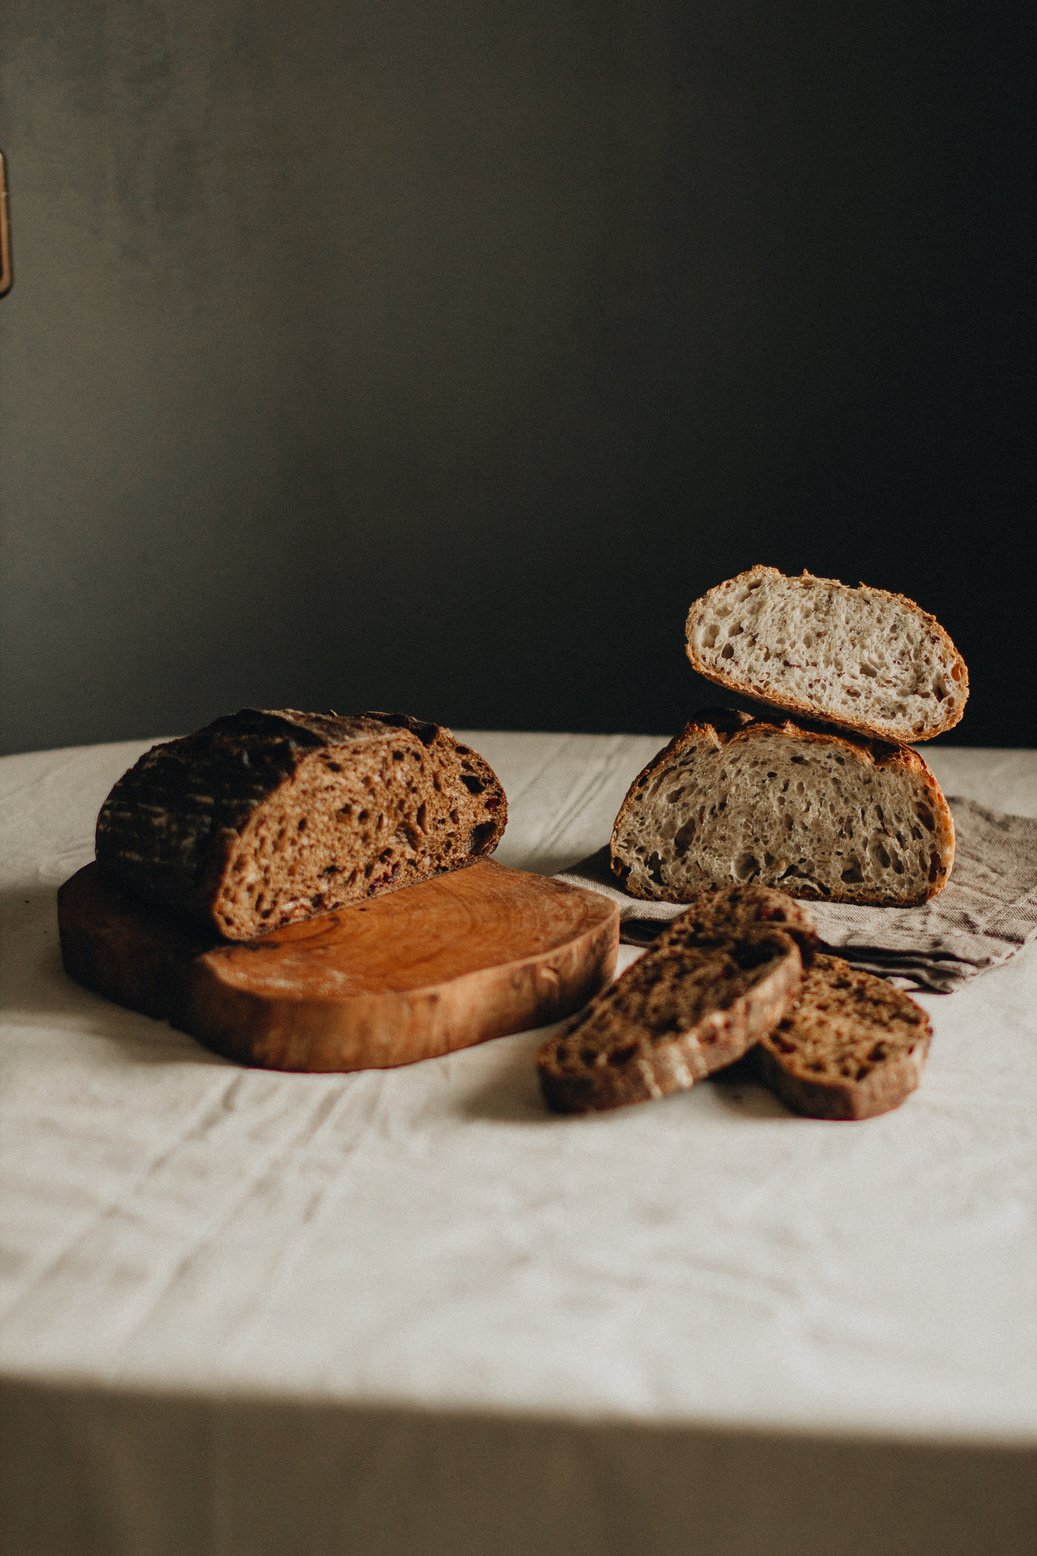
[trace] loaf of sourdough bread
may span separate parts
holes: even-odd
[[[782,1019],[803,976],[800,943],[812,947],[813,937],[809,922],[797,905],[775,893],[753,903],[754,888],[747,888],[733,901],[696,900],[618,980],[594,997],[582,1012],[539,1048],[537,1072],[547,1106],[560,1113],[583,1113],[610,1109],[682,1091],[744,1055]]]
[[[684,902],[701,889],[750,882],[778,887],[797,897],[865,904],[907,906],[932,898],[946,884],[954,859],[954,829],[950,810],[933,774],[918,754],[907,747],[889,745],[786,722],[777,724],[728,709],[702,712],[651,761],[632,783],[616,817],[611,840],[611,868],[630,895],[644,899]]]
[[[811,576],[788,577],[772,568],[758,566],[711,589],[691,605],[686,624],[686,652],[694,668],[712,682],[776,708],[892,742],[923,742],[951,728],[961,720],[969,690],[966,665],[942,625],[912,601],[890,592]]]
[[[191,735],[153,747],[117,782],[101,808],[96,831],[96,857],[101,870],[141,901],[171,911],[228,940],[247,940],[289,923],[462,866],[496,848],[507,821],[504,789],[487,763],[444,728],[400,714],[372,713],[346,717],[331,713],[244,709]]]
[[[773,1031],[761,1038],[754,1052],[761,1080],[793,1110],[808,1116],[829,1119],[864,1119],[895,1109],[918,1086],[931,1040],[931,1024],[925,1011],[909,996],[885,980],[851,966],[841,958],[819,953],[812,961],[785,1017]]]

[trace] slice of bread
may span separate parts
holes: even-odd
[[[823,1119],[865,1119],[896,1108],[918,1086],[932,1036],[928,1015],[910,996],[875,975],[853,968],[841,958],[819,953],[812,961],[784,1019],[771,1033],[762,1037],[752,1055],[762,1081],[796,1112]]]
[[[647,952],[538,1051],[537,1070],[545,1101],[555,1112],[578,1113],[606,1110],[682,1091],[742,1056],[781,1020],[802,977],[802,958],[796,941],[782,929],[752,921],[752,910],[725,924],[723,913],[697,903],[673,922]]]
[[[686,624],[686,651],[695,670],[715,683],[779,709],[885,740],[909,742],[929,740],[960,722],[969,692],[966,664],[940,623],[913,602],[896,594],[862,585],[857,588],[806,573],[790,578],[772,568],[759,566],[714,587],[691,605]]]
[[[809,910],[785,892],[757,883],[702,890],[688,900],[679,918],[680,932],[676,939],[680,945],[703,941],[738,939],[749,931],[762,927],[784,931],[796,942],[805,966],[811,961],[819,946],[817,930]],[[662,945],[662,937],[656,937],[655,945]]]
[[[117,782],[101,808],[96,831],[96,857],[102,871],[143,902],[172,911],[228,940],[247,940],[289,923],[462,866],[496,848],[507,820],[504,789],[487,762],[442,727],[397,714],[374,713],[345,717],[332,713],[244,709],[191,735],[153,747]]]
[[[611,868],[633,897],[682,903],[704,888],[755,882],[777,887],[797,897],[863,904],[909,906],[933,897],[946,884],[954,859],[954,831],[951,813],[934,775],[915,751],[786,722],[777,724],[729,710],[710,710],[699,715],[636,777],[616,817],[611,840]]]

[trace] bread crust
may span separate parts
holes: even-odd
[[[783,690],[781,695],[702,659],[692,638],[698,618],[707,608],[713,589],[692,603],[685,622],[686,656],[698,674],[729,691],[751,699],[772,710],[800,715],[804,718],[887,742],[926,741],[946,732],[961,722],[969,692],[968,670],[964,660],[939,620],[906,596],[861,583],[855,588],[838,580],[819,577],[806,571],[792,578],[769,566],[757,565],[715,587],[719,588],[780,578],[794,587],[805,581],[854,594],[862,592],[871,598],[885,600],[925,622],[946,654],[951,668],[949,673],[956,686],[956,696],[948,701],[944,718],[924,727],[891,724],[859,717],[832,714],[791,690]]]
[[[852,761],[888,771],[900,772],[921,787],[938,825],[934,835],[934,849],[928,882],[913,901],[929,900],[943,889],[950,877],[954,858],[955,838],[952,814],[934,774],[919,754],[910,747],[786,719],[778,723],[729,708],[701,710],[644,768],[632,783],[618,811],[610,842],[610,868],[630,895],[646,900],[683,900],[646,888],[631,876],[630,868],[620,851],[619,840],[651,779],[696,743],[705,742],[718,749],[765,735],[779,734],[812,745],[841,752]],[[799,897],[876,906],[889,905],[888,895],[863,885],[841,888],[825,894],[797,884],[795,891],[779,882],[766,882]],[[898,905],[911,905],[907,898]]]
[[[106,875],[143,902],[179,914],[204,929],[231,939],[244,939],[391,887],[390,868],[351,892],[331,876],[316,901],[300,897],[262,924],[236,929],[217,904],[231,891],[230,873],[249,834],[272,801],[287,797],[316,759],[327,765],[328,781],[395,745],[406,753],[411,769],[426,773],[464,772],[475,797],[458,783],[457,807],[477,820],[468,854],[438,865],[432,855],[412,878],[423,878],[494,851],[507,822],[507,804],[502,785],[487,763],[441,726],[396,713],[339,714],[245,708],[192,734],[151,748],[114,786],[98,814],[95,843],[97,862]]]

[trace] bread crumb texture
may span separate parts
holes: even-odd
[[[798,898],[904,906],[928,900],[946,884],[954,858],[954,831],[950,810],[933,774],[915,751],[800,726],[790,721],[777,725],[724,709],[699,715],[635,778],[616,819],[611,842],[611,867],[631,896],[682,903],[701,888],[753,882],[780,888]]]
[[[541,1047],[536,1061],[544,1098],[555,1112],[578,1113],[609,1109],[682,1091],[739,1058],[782,1018],[801,979],[802,959],[796,940],[781,927],[754,920],[752,907],[738,917],[701,903],[682,914],[622,976],[593,999],[583,1012]],[[792,924],[809,938],[809,926],[790,902]]]
[[[934,617],[905,597],[863,585],[856,587],[805,573],[791,578],[769,567],[758,567],[714,587],[691,606],[686,623],[686,650],[694,669],[713,682],[776,707],[891,741],[925,741],[953,727],[962,717],[968,694],[968,669],[947,633]]]
[[[810,1116],[837,1119],[863,1119],[897,1107],[919,1084],[931,1041],[931,1024],[924,1010],[904,992],[871,973],[855,969],[842,959],[822,953],[813,960],[784,1020],[762,1040],[757,1051],[762,1079],[793,1109]]]

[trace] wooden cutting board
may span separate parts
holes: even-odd
[[[108,998],[174,1025],[230,1059],[253,1065],[296,1071],[341,1071],[402,1065],[472,1045],[486,1039],[547,1024],[578,1010],[614,972],[619,932],[618,907],[603,895],[487,861],[273,932],[269,937],[240,944],[206,940],[171,918],[136,905],[89,864],[64,883],[57,897],[64,968],[73,979]]]

